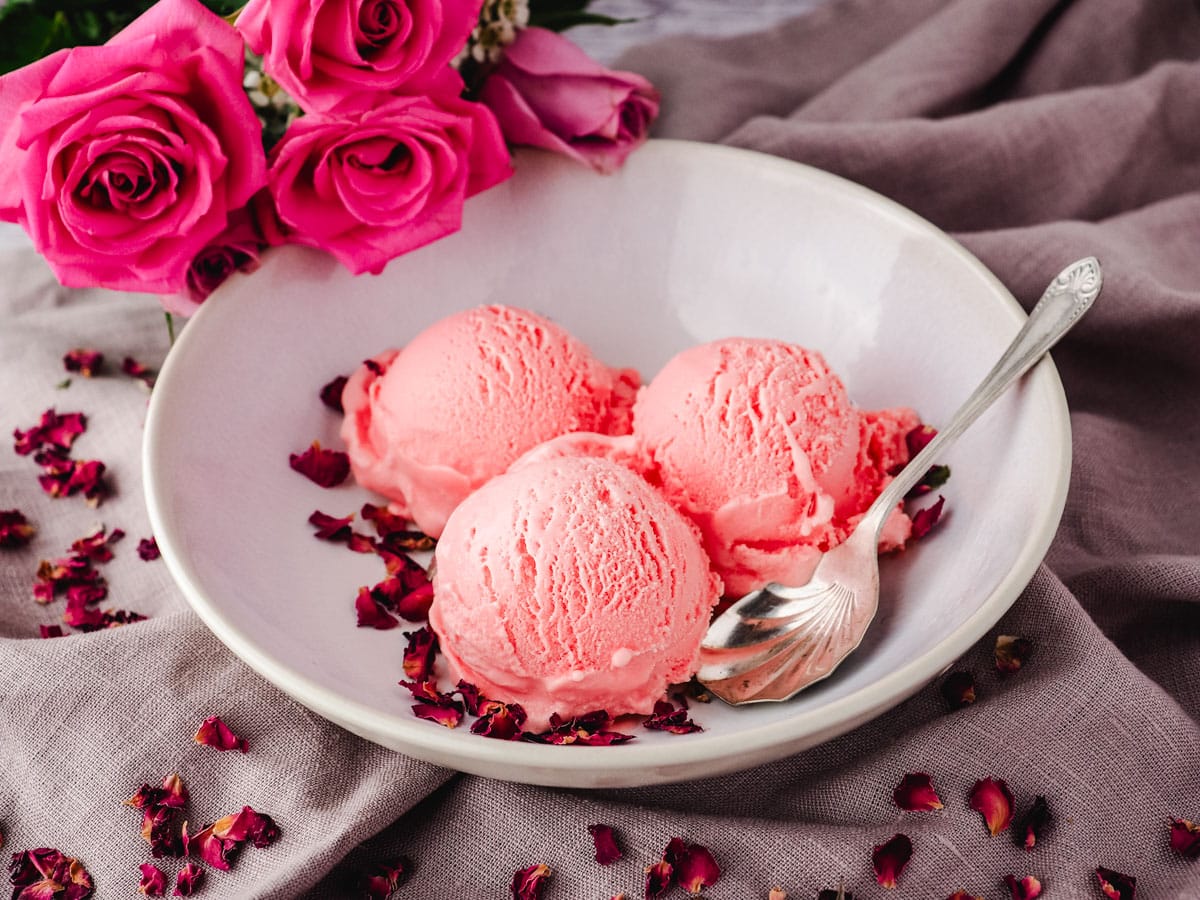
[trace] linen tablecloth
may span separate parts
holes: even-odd
[[[0,242],[0,429],[27,428],[49,406],[90,416],[75,455],[105,460],[115,492],[99,509],[42,495],[30,460],[0,450],[0,509],[20,508],[39,528],[28,548],[0,551],[0,826],[6,851],[55,846],[87,865],[101,898],[133,896],[147,851],[136,812],[120,804],[141,784],[178,771],[191,791],[191,818],[206,822],[249,804],[274,816],[283,835],[271,848],[246,850],[230,873],[212,873],[200,897],[347,897],[346,874],[374,861],[406,856],[411,870],[397,897],[467,899],[505,897],[513,871],[542,861],[555,870],[545,898],[642,897],[643,872],[673,835],[708,846],[725,871],[706,897],[763,899],[775,884],[806,900],[843,877],[856,898],[1010,897],[1002,877],[1037,875],[1048,898],[1098,898],[1097,865],[1135,875],[1142,900],[1198,900],[1200,863],[1169,849],[1170,818],[1200,819],[1200,66],[1200,10],[1189,0],[834,0],[815,11],[754,34],[723,39],[673,38],[628,53],[621,64],[649,75],[664,93],[659,135],[728,142],[820,166],[876,189],[947,229],[986,263],[1027,307],[1065,262],[1094,253],[1105,267],[1101,300],[1055,352],[1071,408],[1075,460],[1064,519],[1045,563],[999,626],[958,663],[976,674],[980,698],[965,710],[949,711],[935,685],[855,732],[778,763],[708,781],[644,789],[588,792],[537,788],[460,775],[378,748],[331,725],[289,700],[226,651],[187,608],[161,561],[142,562],[132,546],[148,534],[138,458],[147,397],[141,383],[113,371],[126,354],[157,367],[167,349],[161,315],[151,298],[62,289],[22,240]],[[105,569],[113,605],[150,616],[136,625],[43,641],[37,627],[61,614],[30,599],[38,560],[58,557],[97,521],[129,533]],[[1031,852],[987,832],[965,800],[972,783],[985,776],[1004,778],[1022,806],[1044,794],[1055,821]],[[870,850],[900,830],[911,836],[916,852],[894,890],[875,884]],[[900,813],[891,796],[902,775],[931,772],[946,809],[922,815]],[[191,741],[199,721],[218,712],[251,742],[250,752],[218,754]],[[79,345],[104,350],[111,374],[62,386],[62,353]],[[1000,633],[1029,637],[1034,655],[1015,677],[995,677],[992,644]],[[626,858],[603,869],[592,859],[589,823],[616,826]]]

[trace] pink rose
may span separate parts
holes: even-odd
[[[378,274],[389,260],[459,229],[464,199],[497,183],[512,174],[507,149],[492,114],[480,104],[460,99],[461,79],[447,68],[441,86],[428,96],[367,95],[332,112],[307,114],[293,121],[279,143],[272,149],[268,179],[280,228],[288,240],[327,250],[357,275],[365,270]]]
[[[261,128],[242,89],[243,47],[237,32],[195,0],[162,0],[104,46],[64,49],[0,79],[0,220],[20,222],[64,285],[105,287],[168,294],[183,290],[192,257],[224,228],[228,211],[241,207],[265,182],[265,156],[261,148]]]
[[[161,298],[167,312],[183,316],[191,316],[206,298],[235,271],[252,272],[258,268],[262,251],[268,246],[249,206],[231,213],[226,229],[196,255],[188,267],[186,292]]]
[[[495,114],[509,143],[534,146],[564,154],[607,174],[620,167],[630,152],[646,140],[649,128],[658,113],[659,95],[648,80],[634,73],[609,70],[588,57],[577,45],[555,33],[538,27],[520,30],[516,41],[505,49],[504,57],[484,83],[479,97]]]
[[[307,111],[326,111],[342,100],[362,92],[386,92],[436,76],[464,46],[478,18],[483,0],[249,0],[236,23],[252,49],[263,56],[263,68]]]

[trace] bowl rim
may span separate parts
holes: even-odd
[[[383,735],[409,755],[469,771],[494,773],[506,765],[537,772],[516,772],[511,780],[579,787],[572,773],[608,773],[607,786],[678,781],[743,767],[739,760],[767,761],[839,736],[898,703],[938,676],[994,626],[1031,580],[1046,553],[1065,508],[1071,465],[1071,430],[1065,391],[1049,355],[1026,376],[1030,400],[1048,401],[1059,428],[1046,436],[1046,459],[1058,459],[1055,488],[1036,520],[1030,521],[1026,537],[1010,570],[978,608],[954,631],[912,661],[848,695],[787,719],[726,734],[707,733],[669,745],[632,742],[612,747],[562,747],[520,742],[520,759],[513,759],[513,742],[482,739],[466,741],[416,719],[407,720],[342,695],[310,679],[272,655],[230,621],[206,593],[192,564],[174,541],[163,501],[171,489],[158,462],[163,452],[159,425],[171,400],[172,375],[197,342],[195,325],[184,329],[164,362],[148,408],[142,450],[143,481],[150,523],[169,571],[202,622],[237,656],[258,673],[310,710],[375,743]],[[752,150],[691,141],[654,138],[637,152],[674,161],[714,161],[718,164],[749,164],[776,177],[811,182],[846,193],[944,244],[994,292],[1017,327],[1027,316],[1009,290],[970,251],[917,213],[855,182],[807,165]],[[193,318],[203,323],[222,315],[223,305],[205,303]],[[272,250],[277,259],[291,253],[316,253],[306,248],[285,247]],[[700,775],[689,771],[699,764],[709,764]]]

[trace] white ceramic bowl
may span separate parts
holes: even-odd
[[[545,313],[582,338],[610,365],[636,366],[648,380],[672,354],[697,342],[734,335],[779,337],[822,350],[860,407],[912,405],[933,425],[946,420],[1016,332],[1025,316],[1006,289],[962,247],[919,217],[864,188],[814,169],[755,153],[708,145],[657,141],[634,153],[622,171],[606,178],[555,156],[521,153],[513,180],[468,202],[462,232],[393,262],[381,276],[353,278],[329,256],[293,247],[271,252],[258,273],[233,278],[206,302],[172,350],[153,393],[143,451],[150,518],[169,569],[201,618],[233,652],[303,705],[367,739],[429,761],[497,778],[563,786],[623,786],[687,779],[755,765],[825,741],[899,703],[944,670],[998,620],[1027,582],[1048,546],[1064,505],[1070,454],[1068,416],[1058,375],[1047,360],[996,405],[944,457],[954,473],[945,490],[948,511],[934,536],[884,564],[881,611],[861,647],[833,677],[789,702],[733,709],[716,702],[693,711],[704,732],[679,736],[638,731],[637,741],[610,747],[548,746],[492,740],[414,718],[409,693],[400,687],[401,632],[355,628],[355,588],[381,579],[379,560],[315,540],[306,519],[314,509],[345,516],[371,497],[351,484],[325,491],[289,469],[287,457],[315,440],[338,448],[338,418],[317,401],[319,387],[383,348],[402,344],[431,322],[455,310],[496,301]]]

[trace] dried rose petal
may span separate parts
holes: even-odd
[[[1027,850],[1032,850],[1051,822],[1051,813],[1045,797],[1039,795],[1035,799],[1033,804],[1018,821],[1013,837],[1017,844]]]
[[[1098,867],[1095,871],[1101,890],[1109,900],[1134,900],[1136,888],[1136,877],[1102,867]]]
[[[916,456],[937,434],[937,429],[928,425],[922,424],[910,430],[905,436],[906,449],[910,460]]]
[[[408,643],[403,655],[403,669],[406,676],[414,681],[424,681],[433,676],[434,664],[438,649],[437,637],[430,629],[423,627],[407,634]]]
[[[885,888],[894,888],[900,875],[912,856],[913,846],[911,839],[903,834],[896,834],[888,842],[873,847],[872,862],[878,883]]]
[[[96,460],[74,460],[44,451],[39,451],[34,460],[42,467],[42,474],[38,476],[38,481],[44,492],[54,498],[71,496],[82,492],[88,505],[94,508],[100,504],[109,491],[103,479],[105,464]]]
[[[214,835],[219,838],[241,842],[249,840],[258,848],[266,848],[279,837],[279,830],[271,816],[255,811],[251,806],[244,806],[240,812],[223,817],[215,822],[211,827]]]
[[[14,888],[12,900],[85,900],[93,895],[94,888],[91,876],[79,861],[52,848],[39,848],[14,854],[9,869],[11,882]]]
[[[1170,847],[1187,858],[1195,858],[1200,857],[1200,825],[1180,818],[1170,820]]]
[[[434,597],[433,584],[428,582],[403,595],[396,603],[396,611],[403,618],[410,621],[426,621]]]
[[[95,350],[83,348],[75,348],[68,351],[62,359],[66,371],[79,374],[90,379],[98,372],[103,363],[103,354]]]
[[[901,809],[908,811],[927,811],[943,809],[943,805],[932,784],[931,776],[925,773],[905,774],[893,794],[895,802]]]
[[[145,385],[147,389],[152,389],[155,382],[155,372],[132,357],[126,356],[123,360],[121,366],[121,372],[126,375],[139,380]]]
[[[346,480],[350,471],[349,459],[346,452],[323,449],[318,441],[314,441],[302,454],[289,454],[289,466],[321,487],[330,488],[338,485]]]
[[[400,624],[398,619],[386,610],[377,597],[373,590],[364,586],[359,588],[355,601],[355,609],[357,617],[357,627],[367,627],[379,630],[388,630],[396,627]]]
[[[989,777],[976,782],[969,795],[969,807],[980,812],[991,835],[995,836],[1010,826],[1013,814],[1013,797],[1003,780],[994,780]]]
[[[947,676],[941,686],[941,693],[950,709],[955,710],[971,705],[976,699],[976,685],[972,673],[965,671],[956,671]]]
[[[1012,874],[1004,876],[1005,885],[1009,888],[1012,900],[1034,900],[1041,895],[1043,888],[1041,882],[1033,876],[1026,876],[1018,881]]]
[[[539,900],[543,895],[547,881],[551,877],[552,871],[546,864],[537,864],[515,872],[510,887],[510,893],[513,900]]]
[[[422,532],[411,530],[389,532],[382,540],[384,548],[394,552],[423,552],[433,550],[436,546],[436,540]]]
[[[388,900],[398,888],[407,870],[407,862],[401,858],[372,863],[365,867],[355,870],[352,874],[354,896],[372,900]]]
[[[36,532],[35,528],[18,509],[0,510],[0,548],[15,548],[27,545]]]
[[[677,882],[687,891],[694,896],[699,895],[705,888],[714,885],[721,875],[721,870],[709,850],[700,844],[687,844],[681,858],[675,865],[675,874]]]
[[[944,485],[949,479],[951,475],[950,467],[946,465],[934,465],[929,468],[918,482],[905,496],[906,500],[914,499],[929,493],[935,489]]]
[[[504,704],[493,701],[487,701],[478,707],[480,716],[471,726],[472,733],[499,740],[520,740],[522,736],[521,727],[528,716],[519,704]]]
[[[434,722],[448,728],[455,728],[461,723],[463,716],[463,711],[459,708],[452,706],[439,706],[419,703],[412,706],[413,713],[419,718]]]
[[[137,548],[137,552],[140,559],[144,561],[152,561],[160,558],[161,554],[155,537],[151,536],[150,538],[144,538],[139,541]]]
[[[533,742],[556,745],[577,744],[584,746],[603,746],[622,743],[633,740],[633,735],[606,730],[612,719],[605,710],[598,710],[565,720],[555,713],[550,716],[550,729],[540,733],[522,732],[522,740]]]
[[[176,885],[171,896],[191,896],[199,887],[203,880],[204,870],[194,863],[188,862],[181,869],[177,876]]]
[[[69,606],[67,611],[64,615],[64,622],[84,632],[89,632],[122,626],[146,620],[146,616],[134,611],[115,609],[107,609],[103,611],[73,609]],[[70,614],[77,613],[78,621]]]
[[[189,798],[187,789],[179,775],[174,773],[164,777],[160,790],[156,797],[156,804],[160,806],[181,809],[185,806]]]
[[[344,414],[341,396],[348,379],[345,375],[338,375],[322,387],[319,394],[322,403],[332,410],[340,414]]]
[[[315,537],[333,542],[344,542],[349,540],[352,532],[351,524],[354,518],[354,514],[341,518],[337,518],[317,510],[310,515],[308,522],[316,527]]]
[[[925,537],[939,521],[943,511],[945,500],[943,496],[939,495],[937,501],[930,506],[916,511],[911,517],[911,539],[915,540]]]
[[[236,735],[219,716],[214,715],[207,718],[203,721],[194,737],[196,743],[212,747],[220,751],[239,750],[244,754],[249,750],[246,740]]]
[[[66,636],[60,625],[39,625],[40,638],[52,638]]]
[[[662,897],[675,883],[674,874],[674,868],[671,863],[664,861],[646,867],[645,891],[644,895],[647,900],[651,900]]]
[[[185,838],[185,854],[195,855],[212,867],[221,871],[229,871],[241,848],[241,843],[231,839],[218,837],[213,832],[214,825],[210,825],[194,835]]]
[[[675,734],[685,734],[703,731],[702,727],[693,722],[687,715],[686,706],[676,709],[673,704],[668,701],[658,701],[655,705],[653,714],[644,720],[643,725],[646,729],[663,731]]]
[[[138,888],[139,892],[147,896],[163,896],[167,886],[167,881],[165,873],[152,863],[145,863],[140,866],[142,876]]]
[[[76,600],[70,600],[65,608],[62,620],[63,624],[87,632],[99,630],[105,627],[106,620],[104,614],[101,610],[89,607]]]
[[[94,563],[105,563],[111,561],[113,557],[112,546],[118,542],[125,536],[125,532],[118,528],[107,534],[106,526],[101,525],[87,535],[74,541],[69,549],[76,557],[88,560]]]
[[[25,456],[47,448],[56,449],[64,453],[71,448],[76,438],[86,431],[87,421],[85,415],[78,412],[59,414],[52,408],[43,412],[38,424],[24,431],[14,430],[14,451],[19,455]]]
[[[588,825],[588,830],[593,839],[595,850],[595,859],[601,865],[608,865],[622,858],[623,855],[616,841],[614,830],[611,826],[604,824]]]
[[[1026,638],[1009,635],[999,635],[996,639],[994,654],[996,668],[998,672],[1005,675],[1017,672],[1028,659],[1033,649],[1032,641]]]
[[[171,807],[156,806],[146,808],[143,813],[142,836],[150,845],[151,853],[154,858],[160,858],[165,856],[176,857],[183,855],[185,851],[184,834],[176,831],[177,811]]]

